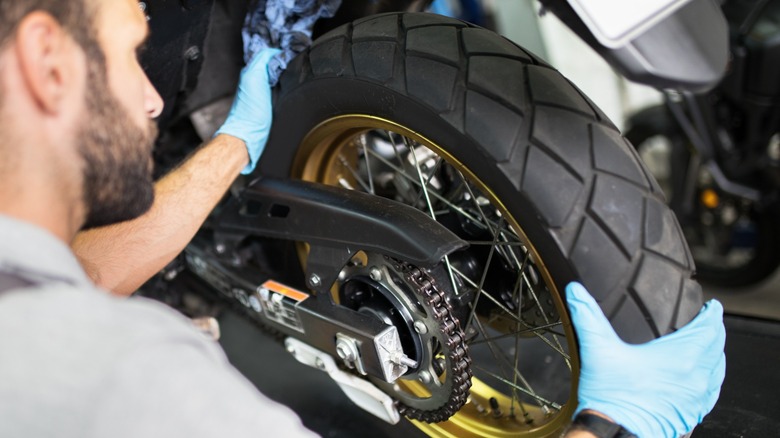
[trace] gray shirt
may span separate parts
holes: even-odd
[[[264,397],[230,365],[220,347],[195,330],[184,317],[161,304],[140,298],[120,299],[96,288],[87,277],[69,247],[41,228],[0,215],[0,271],[15,273],[34,282],[36,286],[0,293],[0,437],[215,437],[311,436],[292,411]]]

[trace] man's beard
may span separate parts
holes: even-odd
[[[81,128],[80,137],[81,143],[80,152],[84,167],[84,199],[86,210],[85,229],[108,225],[136,218],[148,211],[154,200],[152,172],[152,148],[157,135],[156,125],[150,120],[146,130],[136,126],[123,106],[111,93],[105,76],[98,63],[93,61],[89,69],[88,82],[91,86],[86,95],[86,115]]]

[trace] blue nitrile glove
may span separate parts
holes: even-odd
[[[253,171],[265,147],[270,132],[272,121],[272,112],[271,89],[269,83],[267,67],[271,59],[282,51],[272,48],[266,48],[257,53],[241,73],[241,77],[236,96],[227,119],[215,135],[226,134],[238,138],[245,142],[250,160],[249,164],[240,172],[245,175]]]
[[[676,438],[691,431],[712,409],[717,401],[725,374],[725,333],[722,304],[715,300],[709,301],[693,321],[677,331],[644,344],[636,345],[627,344],[617,336],[596,302],[582,285],[575,282],[565,288],[572,321],[579,339],[581,362],[577,413],[585,409],[597,411],[609,417],[640,438]]]

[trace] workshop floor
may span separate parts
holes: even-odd
[[[725,322],[727,330],[727,374],[720,399],[714,410],[694,432],[693,438],[739,438],[780,436],[780,402],[776,394],[780,386],[780,376],[776,371],[780,361],[780,271],[772,279],[752,289],[735,292],[713,287],[704,288],[707,297],[716,297],[724,304],[727,314]],[[406,438],[423,437],[422,433],[409,423],[403,420],[396,426],[389,425],[356,407],[325,374],[318,370],[301,365],[286,352],[279,342],[261,332],[241,318],[227,313],[221,320],[223,335],[222,344],[232,361],[264,394],[290,407],[297,412],[306,426],[325,437],[402,437]]]
[[[780,399],[776,396],[780,385],[780,376],[777,372],[777,367],[780,363],[780,269],[773,276],[763,283],[751,288],[732,290],[710,286],[704,288],[708,298],[716,298],[722,302],[726,311],[725,323],[727,330],[726,350],[727,362],[727,374],[718,404],[694,434],[694,438],[723,437],[747,438],[752,437],[780,437]]]

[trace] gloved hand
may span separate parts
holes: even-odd
[[[597,411],[609,417],[640,438],[676,438],[691,431],[716,404],[725,375],[725,329],[722,321],[723,307],[716,299],[709,301],[693,321],[677,331],[644,344],[636,345],[627,344],[618,337],[593,298],[580,283],[570,283],[566,288],[567,301],[579,340],[581,363],[577,413],[585,409]]]
[[[267,67],[271,59],[282,51],[272,48],[266,48],[257,53],[241,73],[241,78],[235,99],[227,119],[215,135],[226,134],[238,138],[245,142],[250,160],[249,164],[240,172],[245,175],[253,171],[265,147],[272,124],[272,113],[271,90],[269,83]]]

